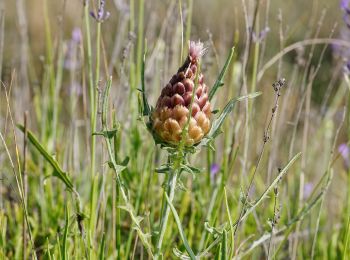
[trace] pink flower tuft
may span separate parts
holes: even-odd
[[[190,41],[189,44],[189,55],[193,61],[198,59],[205,54],[206,50],[204,47],[203,43],[199,41],[198,42]]]

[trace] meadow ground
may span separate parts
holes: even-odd
[[[350,80],[350,0],[325,0],[163,0],[80,0],[72,1],[28,0],[0,0],[0,259],[268,259],[350,259]],[[175,115],[175,102],[180,102],[187,113],[184,122],[177,118],[167,124],[160,111],[166,107]],[[189,40],[204,43],[203,56],[198,60],[188,55]],[[189,56],[195,66],[178,73],[178,69]],[[190,77],[190,82],[181,86],[182,77]],[[168,90],[162,90],[176,73]],[[207,119],[212,121],[210,130],[204,125]],[[197,110],[208,111],[198,116]],[[205,90],[202,75],[209,90]]]

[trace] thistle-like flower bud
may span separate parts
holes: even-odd
[[[210,119],[211,115],[211,106],[208,97],[208,88],[204,82],[204,78],[202,72],[197,75],[197,71],[199,64],[199,60],[205,51],[202,43],[189,42],[189,53],[186,60],[169,82],[162,90],[160,97],[158,99],[155,110],[152,114],[153,128],[157,135],[164,141],[171,144],[179,144],[182,137],[182,133],[188,121],[188,131],[184,136],[184,142],[187,147],[197,143],[209,132],[211,125]],[[198,75],[198,84],[196,85],[196,78]],[[193,102],[191,104],[193,92],[194,94]],[[190,109],[192,113],[189,121]]]

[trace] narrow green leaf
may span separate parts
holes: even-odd
[[[229,221],[230,227],[234,226],[233,225],[233,223],[232,219],[228,202],[227,196],[226,187],[224,187],[224,196],[226,208],[227,213]],[[231,259],[233,258],[234,250],[234,232],[233,228],[230,229],[231,239],[231,250],[230,254],[229,259]]]
[[[217,91],[219,87],[223,86],[224,85],[222,80],[223,80],[224,77],[231,62],[233,55],[234,51],[234,47],[233,46],[230,50],[229,54],[223,68],[222,69],[214,85],[211,89],[209,93],[209,100],[213,100],[212,99]]]
[[[141,88],[143,104],[143,116],[149,116],[151,111],[148,102],[145,92],[145,62],[147,51],[147,45],[145,41],[145,49],[141,66]]]
[[[117,128],[114,128],[110,130],[108,130],[97,132],[92,133],[92,135],[101,136],[105,137],[109,139],[112,139],[116,134],[119,130],[119,127],[115,127]]]
[[[66,204],[65,213],[65,224],[63,238],[62,248],[62,252],[63,260],[64,260],[68,259],[67,248],[67,239],[68,235],[69,219],[69,213],[67,205]]]
[[[226,255],[227,251],[227,234],[226,230],[223,230],[223,236],[222,234],[223,240],[222,238],[221,254],[221,260],[225,260],[227,259]]]
[[[159,167],[154,170],[158,173],[167,173],[172,169],[167,165],[163,165]]]
[[[217,249],[216,254],[214,259],[216,260],[220,260],[221,258],[222,248],[221,250],[222,246],[222,243],[220,243]]]
[[[184,171],[187,172],[191,174],[197,174],[201,173],[201,170],[195,167],[184,164],[181,164],[180,168]]]
[[[61,169],[58,163],[53,156],[50,155],[46,150],[40,143],[35,136],[31,131],[27,130],[27,135],[29,140],[45,159],[54,169],[53,175],[61,180],[66,186],[66,188],[72,191],[74,187],[70,179],[68,174]],[[24,134],[24,126],[17,124],[18,129],[20,129]]]
[[[105,252],[105,233],[103,233],[102,241],[100,245],[99,254],[99,259],[101,260],[105,259],[104,250]]]
[[[124,160],[120,163],[120,165],[126,167],[128,164],[130,160],[130,157],[128,156],[126,156]]]
[[[165,196],[168,204],[172,212],[176,223],[180,234],[180,236],[189,255],[192,260],[195,259],[197,258],[189,245],[182,227],[181,222],[175,208],[169,199],[168,195],[165,192],[164,194]]]
[[[347,258],[345,257],[350,255],[350,252],[348,254],[349,249],[350,250],[348,244],[349,244],[350,230],[350,215],[348,218],[345,235],[345,241],[344,243],[345,247],[344,245],[343,260],[344,260]]]

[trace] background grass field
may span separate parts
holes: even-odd
[[[238,102],[222,127],[223,132],[212,144],[213,149],[205,148],[190,156],[186,165],[200,169],[182,173],[178,180],[161,250],[162,259],[190,259],[192,252],[200,259],[350,259],[350,209],[349,92],[350,28],[346,24],[348,17],[337,0],[284,0],[218,0],[107,0],[101,19],[95,19],[101,1],[1,0],[0,9],[0,259],[151,259],[155,255],[162,209],[167,202],[163,191],[168,173],[157,173],[167,161],[167,152],[156,145],[145,124],[149,120],[141,115],[143,104],[140,90],[144,74],[145,91],[149,104],[154,106],[161,90],[177,70],[187,53],[188,40],[203,41],[208,51],[202,58],[201,69],[209,87],[214,85],[232,48],[234,52],[221,86],[210,104],[219,111],[213,118],[218,116],[228,101],[249,93],[262,92],[259,96]],[[278,96],[271,85],[283,77],[286,82]],[[119,128],[109,136],[91,135],[105,129]],[[106,125],[101,123],[103,115],[108,120]],[[105,91],[110,82],[110,95]]]

